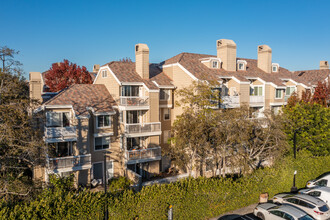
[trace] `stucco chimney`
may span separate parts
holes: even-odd
[[[327,61],[320,61],[320,69],[329,69],[329,62]]]
[[[42,101],[42,97],[41,96],[43,84],[42,85],[41,74],[40,72],[30,72],[29,75],[29,88],[30,98],[32,99],[36,99],[40,101]]]
[[[93,72],[98,72],[100,68],[100,65],[98,64],[94,64],[93,67]]]
[[[135,54],[136,60],[135,58],[136,72],[144,79],[149,79],[149,49],[147,45],[139,43],[135,45]]]
[[[271,73],[272,69],[272,49],[267,45],[259,45],[258,48],[258,57],[257,64],[258,68],[259,68],[267,73]]]
[[[221,40],[217,40],[217,57],[221,59],[222,63],[222,68],[228,71],[236,71],[236,45],[234,41],[233,40],[225,39],[219,39]]]

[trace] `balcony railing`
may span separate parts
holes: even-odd
[[[120,105],[123,106],[147,106],[149,105],[148,98],[148,97],[129,96],[121,96],[120,99]]]
[[[228,107],[232,107],[239,106],[239,100],[240,102],[239,96],[223,96],[221,97],[222,101],[222,105]]]
[[[125,124],[125,132],[127,132],[129,134],[148,133],[149,132],[160,132],[161,130],[161,123],[159,122],[153,122],[155,123],[151,123],[135,124]]]
[[[264,103],[264,96],[250,96],[250,103]]]
[[[66,157],[52,158],[48,158],[49,166],[50,169],[55,169],[70,168],[83,167],[81,166],[91,165],[91,154],[85,154],[87,155],[70,156]]]
[[[126,157],[128,161],[131,160],[151,159],[155,159],[161,157],[161,147],[157,147],[153,148],[150,148],[138,150],[131,150],[126,152]]]
[[[45,127],[45,132],[44,134],[46,138],[60,138],[71,137],[75,137],[77,136],[76,131],[76,127],[72,127],[74,126],[70,127]]]

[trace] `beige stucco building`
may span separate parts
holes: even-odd
[[[288,97],[295,91],[301,96],[302,92],[308,90],[313,91],[318,81],[328,81],[330,72],[328,61],[321,61],[319,70],[301,71],[292,72],[272,62],[272,49],[266,45],[256,47],[257,59],[237,58],[237,46],[233,40],[221,39],[216,41],[215,55],[210,55],[191,53],[181,53],[158,64],[149,64],[149,47],[145,44],[135,44],[135,62],[127,61],[113,61],[102,66],[94,65],[92,75],[94,79],[93,85],[74,85],[60,92],[52,93],[48,91],[43,79],[46,73],[30,72],[30,96],[44,102],[37,111],[45,116],[44,130],[45,148],[48,154],[46,167],[36,169],[35,176],[47,180],[48,173],[56,173],[63,175],[74,173],[78,184],[102,183],[104,173],[104,152],[108,153],[106,159],[106,174],[108,178],[115,176],[126,175],[132,179],[147,179],[170,167],[169,159],[161,155],[161,147],[166,147],[173,122],[177,116],[182,113],[182,109],[175,106],[175,91],[188,86],[194,81],[203,80],[215,80],[220,83],[221,101],[218,108],[237,108],[243,105],[249,105],[255,117],[262,117],[262,112],[267,109],[278,112],[282,106],[286,104]]]

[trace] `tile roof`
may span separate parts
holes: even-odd
[[[328,76],[330,79],[330,69],[319,69],[317,70],[306,70],[296,71],[293,73],[295,80],[308,86],[317,86],[317,83],[320,81],[324,81]]]
[[[284,68],[280,67],[278,72],[274,73],[267,73],[257,67],[257,60],[255,59],[237,58],[237,60],[244,60],[248,63],[245,71],[227,71],[223,69],[212,69],[208,67],[201,63],[200,59],[207,58],[217,58],[213,55],[200,54],[190,53],[181,53],[167,60],[162,63],[164,65],[179,63],[184,67],[198,79],[213,80],[219,79],[220,76],[225,77],[229,77],[233,76],[240,80],[240,81],[247,82],[249,77],[258,77],[267,82],[271,82],[279,86],[284,86],[283,82],[280,78],[291,78],[293,74],[288,70]]]
[[[150,64],[149,67],[149,79],[144,79],[136,72],[135,67],[135,62],[111,61],[113,62],[108,63],[102,66],[108,66],[116,76],[120,82],[139,82],[143,83],[150,89],[158,89],[158,87],[151,81],[155,81],[160,85],[169,85],[173,86],[170,79],[164,74],[158,66],[157,64]]]
[[[112,97],[104,85],[100,84],[75,84],[66,89],[63,90],[57,95],[51,99],[44,103],[44,105],[72,105],[75,112],[77,116],[84,116],[88,115],[87,107],[93,107],[94,112],[98,113],[107,112],[112,112],[113,108],[112,107],[116,104]]]

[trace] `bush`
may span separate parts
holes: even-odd
[[[173,205],[173,214],[174,219],[204,219],[212,217],[258,202],[260,193],[268,192],[271,197],[280,192],[290,191],[292,184],[294,170],[297,170],[297,187],[304,187],[307,181],[329,170],[330,164],[330,156],[314,157],[309,153],[304,152],[300,152],[297,156],[297,160],[287,157],[280,160],[271,168],[260,169],[249,175],[234,180],[230,178],[199,178],[195,179],[191,178],[185,179],[175,183],[144,187],[139,193],[135,193],[131,190],[125,190],[120,194],[114,195],[110,193],[107,198],[110,219],[133,219],[137,217],[140,219],[167,219],[167,215],[169,204]],[[33,218],[72,219],[98,219],[102,218],[105,199],[104,193],[92,193],[88,191],[84,191],[78,194],[73,192],[56,191],[52,193],[46,190],[42,196],[33,202],[18,204],[12,208],[0,203],[0,216],[4,219],[29,219]]]

